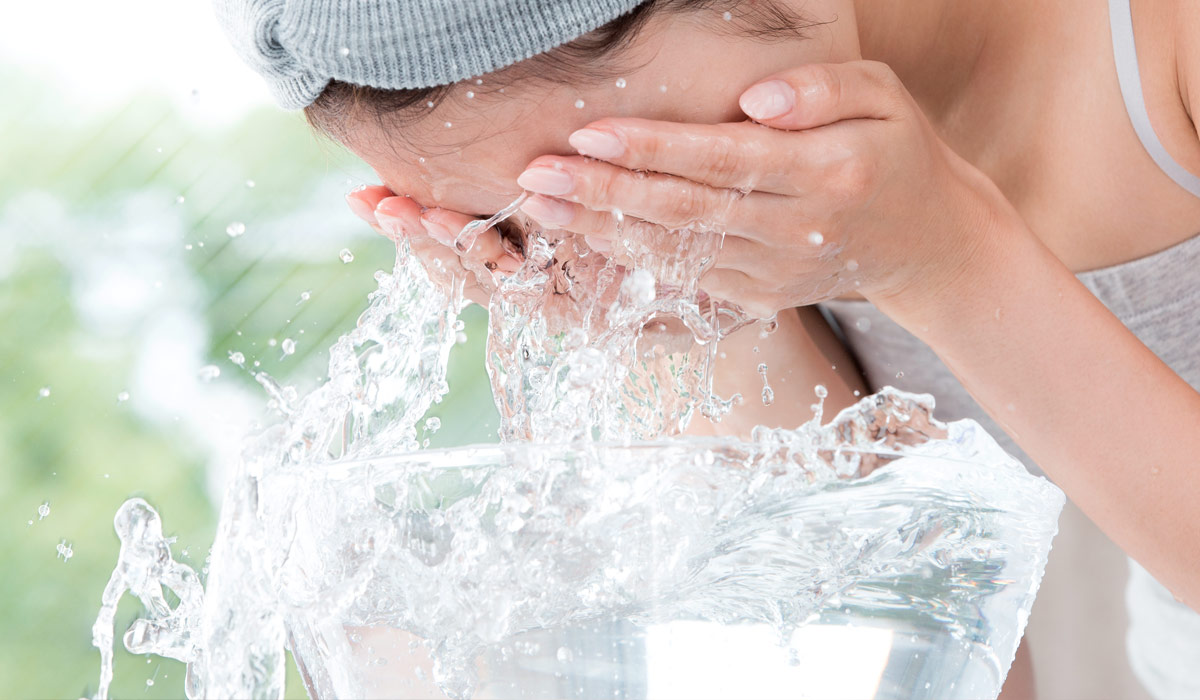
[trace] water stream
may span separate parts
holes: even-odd
[[[495,281],[486,362],[500,416],[502,445],[421,452],[417,425],[448,390],[446,372],[464,281],[432,278],[401,243],[393,273],[377,275],[379,286],[356,326],[330,349],[329,380],[307,396],[258,373],[280,421],[248,441],[224,499],[205,588],[191,569],[173,561],[156,512],[138,498],[124,504],[114,520],[122,548],[92,634],[103,659],[98,699],[108,697],[115,606],[126,590],[141,599],[147,611],[124,636],[127,648],[186,661],[188,697],[282,697],[286,645],[294,649],[311,693],[341,696],[414,694],[423,678],[450,697],[505,695],[505,682],[525,697],[538,697],[532,677],[567,678],[589,663],[572,630],[609,625],[614,644],[641,644],[680,620],[767,625],[784,645],[797,629],[841,610],[908,610],[907,621],[933,619],[997,670],[978,688],[999,688],[1033,598],[1062,496],[1052,485],[1029,476],[972,422],[943,425],[931,419],[931,400],[889,390],[863,400],[823,426],[820,418],[794,430],[757,429],[751,441],[676,439],[698,412],[718,420],[729,404],[712,394],[712,363],[720,338],[749,320],[699,293],[696,281],[717,252],[720,237],[694,232],[667,232],[627,244],[625,267],[592,252],[574,238],[535,233],[524,241],[525,262],[518,271]],[[363,668],[392,668],[419,651],[429,662],[428,671],[389,675],[418,686],[373,685]],[[616,696],[644,694],[647,669],[665,666],[646,662],[619,680]],[[534,676],[513,678],[508,660],[523,653]],[[998,600],[1017,619],[1006,626],[991,619]],[[927,594],[894,582],[923,579]],[[165,602],[163,586],[180,597],[174,609]],[[562,696],[564,686],[549,684],[546,697]],[[1025,584],[1006,594],[1008,580]]]

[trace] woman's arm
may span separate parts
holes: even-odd
[[[1091,294],[1059,260],[1015,217],[997,223],[980,255],[929,303],[877,301],[882,310],[930,345],[976,399],[1048,475],[1055,480],[1099,527],[1190,607],[1200,610],[1200,395],[1169,368]]]

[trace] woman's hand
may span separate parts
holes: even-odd
[[[364,186],[348,194],[347,202],[351,210],[379,233],[394,240],[406,237],[415,255],[423,261],[426,269],[436,276],[439,270],[443,273],[439,282],[446,283],[454,276],[465,277],[464,295],[469,299],[486,307],[495,284],[490,271],[514,272],[520,265],[519,255],[494,228],[480,234],[470,251],[460,255],[453,246],[454,240],[463,227],[475,218],[460,213],[438,208],[425,209],[410,198],[393,194],[388,188],[380,186]]]
[[[709,126],[620,118],[599,120],[571,135],[570,143],[582,156],[544,156],[534,160],[517,182],[536,195],[527,201],[523,211],[545,225],[583,234],[602,248],[619,234],[614,213],[671,229],[704,229],[725,234],[722,252],[701,285],[714,297],[732,301],[758,317],[856,291],[876,302],[899,301],[907,308],[928,305],[996,236],[997,222],[1016,215],[995,186],[941,142],[892,70],[880,63],[861,61],[843,64],[803,66],[764,80],[744,92],[739,104],[752,121]]]

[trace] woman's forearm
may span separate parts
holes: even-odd
[[[1200,395],[1138,340],[1037,238],[1017,222],[998,227],[974,269],[965,269],[929,306],[880,305],[883,310],[929,344],[981,405],[1113,540],[1193,609],[1200,608],[1200,404]]]

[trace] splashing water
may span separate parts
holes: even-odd
[[[186,660],[188,697],[282,697],[285,642],[293,648],[310,693],[315,696],[511,694],[512,688],[550,688],[539,696],[646,694],[646,674],[665,667],[651,651],[652,637],[680,621],[769,627],[776,645],[813,620],[835,625],[890,608],[923,651],[950,634],[987,670],[962,693],[998,691],[1033,598],[1062,496],[1052,485],[1028,476],[970,421],[941,426],[929,417],[932,401],[890,390],[868,398],[821,427],[820,386],[816,419],[796,430],[756,429],[752,440],[644,442],[681,433],[697,409],[717,418],[729,405],[711,394],[711,368],[719,339],[750,320],[704,297],[696,282],[716,254],[720,236],[683,230],[623,243],[631,265],[621,268],[571,237],[534,232],[521,244],[526,260],[514,274],[500,277],[492,296],[486,361],[506,445],[420,452],[420,436],[441,426],[424,415],[445,394],[448,353],[461,329],[462,279],[432,279],[401,242],[393,274],[378,274],[379,287],[356,327],[331,348],[327,383],[305,396],[260,371],[254,375],[282,420],[248,442],[224,500],[205,591],[190,568],[172,560],[156,512],[138,498],[125,503],[115,520],[122,551],[93,631],[102,653],[101,699],[112,677],[112,619],[125,590],[142,599],[147,614],[124,635],[128,649]],[[584,678],[599,657],[588,646],[607,635],[641,661],[618,662],[608,681]],[[181,598],[175,609],[164,603],[163,585]]]

